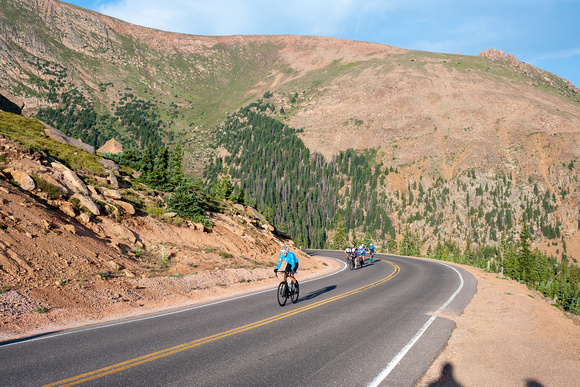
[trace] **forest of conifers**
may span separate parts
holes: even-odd
[[[348,229],[359,228],[383,240],[395,237],[395,230],[384,206],[379,206],[377,187],[381,165],[372,167],[374,158],[372,151],[355,153],[351,150],[341,153],[329,164],[320,154],[311,154],[298,136],[296,130],[248,106],[231,115],[217,132],[216,146],[225,148],[230,156],[216,158],[205,168],[204,175],[209,187],[215,185],[221,173],[227,171],[238,189],[243,190],[256,207],[272,220],[274,225],[294,237],[296,245],[305,248],[324,248],[327,244],[327,233],[334,225],[335,216],[340,212]]]

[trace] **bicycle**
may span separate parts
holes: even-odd
[[[356,262],[355,261],[356,257],[356,253],[351,253],[347,259],[348,259],[347,263],[350,270],[354,270]]]
[[[357,257],[359,266],[357,267],[362,267],[364,264],[364,255],[360,254],[358,254]]]
[[[371,264],[374,258],[375,254],[372,250],[370,253],[370,262]]]
[[[295,279],[294,285],[290,288],[290,285],[287,280],[288,274],[289,273],[285,272],[283,281],[281,281],[278,287],[277,294],[277,299],[280,306],[284,306],[288,298],[291,298],[292,303],[296,303],[298,299],[299,295],[299,285],[298,280]],[[278,276],[277,272],[275,276]]]

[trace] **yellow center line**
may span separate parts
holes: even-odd
[[[380,280],[351,291],[293,310],[252,323],[226,331],[152,353],[126,361],[56,382],[47,385],[44,387],[61,386],[71,386],[86,382],[118,372],[149,362],[206,344],[221,339],[256,328],[296,315],[332,302],[345,298],[376,286],[388,281],[393,278],[400,272],[400,268],[392,262],[385,261],[393,266],[395,270],[388,276]]]

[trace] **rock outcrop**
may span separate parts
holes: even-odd
[[[66,135],[60,131],[45,124],[45,134],[50,138],[56,141],[74,146],[82,149],[91,154],[95,154],[94,147],[81,141]]]
[[[114,138],[113,138],[108,141],[101,147],[97,149],[97,153],[101,154],[106,153],[118,154],[122,152],[123,152],[124,148],[122,144]]]
[[[517,66],[521,64],[521,62],[512,54],[506,54],[504,51],[495,49],[496,48],[491,48],[479,53],[479,56],[488,58],[492,60],[505,60],[509,61],[512,65]]]
[[[24,107],[24,103],[6,91],[0,88],[0,110],[16,114],[21,115],[22,111]]]

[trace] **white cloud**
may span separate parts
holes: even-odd
[[[225,0],[206,1],[194,0],[166,0],[162,2],[155,0],[118,0],[99,6],[97,11],[131,23],[164,30],[193,34],[214,35],[279,34],[291,34],[335,36],[345,30],[359,30],[366,20],[376,18],[399,4],[400,0],[383,1],[377,0],[366,1],[346,0],[305,0],[285,1],[251,0],[247,1]]]
[[[568,59],[576,56],[580,56],[580,48],[576,48],[572,49],[562,50],[551,52],[549,52],[535,58],[534,60],[539,61],[551,59]]]

